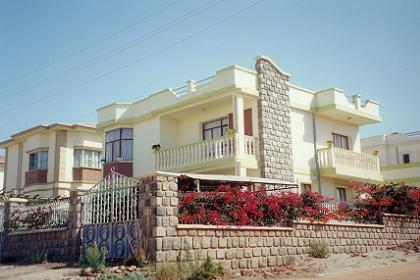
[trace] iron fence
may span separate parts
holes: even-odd
[[[60,199],[41,203],[33,205],[20,205],[11,209],[10,218],[10,224],[9,228],[10,232],[15,232],[35,230],[54,228],[63,228],[67,227],[68,223],[70,203],[70,198],[62,198]],[[3,211],[3,221],[4,219],[4,209]]]

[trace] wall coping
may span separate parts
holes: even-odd
[[[387,213],[383,213],[383,216],[390,217],[401,217],[412,218],[416,218],[418,217],[409,216],[411,215],[399,214]]]
[[[187,224],[178,224],[176,228],[182,230],[180,229],[201,230],[235,230],[248,231],[252,230],[261,231],[293,231],[294,229],[290,227],[276,227],[254,226],[245,226],[223,225],[209,225]]]
[[[67,227],[57,227],[59,228],[54,228],[42,229],[26,231],[20,231],[16,232],[8,233],[9,236],[16,235],[30,234],[37,233],[41,233],[57,231],[63,231],[67,230]]]
[[[384,225],[374,224],[366,224],[358,223],[342,222],[336,223],[328,222],[322,223],[324,222],[318,222],[300,221],[294,221],[294,224],[313,224],[317,225],[334,226],[360,227],[373,228],[382,228],[386,227]]]

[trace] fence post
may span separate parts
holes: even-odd
[[[69,209],[67,234],[67,238],[71,241],[73,245],[73,249],[71,250],[71,254],[75,257],[79,257],[81,253],[81,249],[82,227],[82,205],[78,195],[80,194],[76,191],[71,191],[70,194]]]
[[[9,229],[10,225],[10,202],[6,201],[5,203],[4,201],[4,212],[3,227],[3,231],[1,234],[0,239],[1,243],[0,252],[0,257],[2,258],[4,257],[4,253],[6,250],[7,246]]]

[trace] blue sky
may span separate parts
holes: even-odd
[[[96,118],[95,109],[116,101],[132,101],[167,87],[177,88],[189,79],[198,80],[212,75],[218,69],[233,64],[252,68],[255,56],[261,54],[269,56],[281,67],[292,75],[291,82],[314,90],[319,90],[334,86],[350,94],[356,93],[380,101],[384,123],[362,127],[362,136],[401,131],[419,130],[420,78],[420,1],[347,1],[284,1],[266,0],[211,28],[207,27],[258,1],[209,0],[109,1],[0,0],[0,140],[7,139],[11,134],[41,123],[68,122],[94,122]],[[132,41],[136,43],[105,60],[92,61]],[[159,13],[155,12],[172,3],[170,7]],[[85,47],[108,37],[90,48]]]

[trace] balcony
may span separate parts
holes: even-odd
[[[156,170],[184,172],[190,171],[191,172],[214,170],[229,167],[235,167],[236,164],[239,163],[246,168],[257,169],[258,165],[256,151],[257,147],[255,138],[251,136],[236,134],[233,135],[194,143],[182,146],[160,150],[155,152]]]
[[[317,106],[316,111],[323,116],[345,122],[358,125],[363,125],[381,122],[381,119],[379,109],[379,103],[371,99],[363,100],[360,95],[349,96],[339,89],[335,88],[324,90],[316,93],[316,102]]]
[[[350,180],[350,179],[364,181],[382,181],[383,179],[380,172],[379,161],[377,156],[331,147],[331,148],[318,149],[318,159],[321,175],[322,176],[334,178]]]

